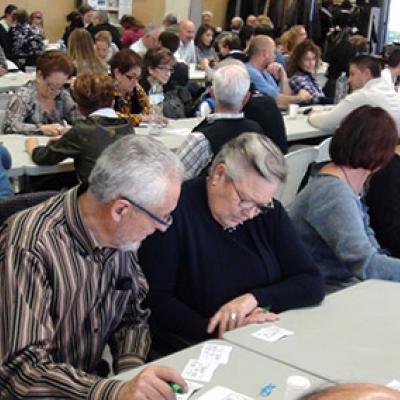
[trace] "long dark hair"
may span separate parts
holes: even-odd
[[[208,47],[204,45],[204,44],[201,39],[202,35],[208,31],[211,30],[213,33],[213,37],[215,34],[215,28],[211,25],[206,23],[201,25],[200,26],[197,31],[195,37],[194,41],[195,45],[201,49],[209,48],[212,47],[213,43],[211,43]]]

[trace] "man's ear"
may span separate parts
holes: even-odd
[[[120,222],[126,213],[128,213],[131,206],[128,201],[127,201],[123,199],[119,199],[115,200],[111,203],[109,212],[110,212],[112,219],[115,222]]]

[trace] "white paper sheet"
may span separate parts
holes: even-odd
[[[295,333],[277,326],[273,325],[266,328],[262,328],[258,331],[251,335],[257,338],[268,342],[273,343],[283,338],[293,334]]]
[[[215,344],[211,343],[208,343],[203,346],[199,359],[199,360],[203,362],[208,362],[220,364],[227,364],[229,359],[230,351],[231,353],[232,348],[231,346]]]
[[[205,362],[195,359],[191,359],[186,365],[183,371],[182,376],[184,379],[191,380],[206,382],[210,381],[215,370],[219,365],[215,363]]]
[[[242,394],[235,392],[227,388],[221,386],[217,386],[210,390],[200,397],[199,396],[198,400],[255,400],[251,398]]]

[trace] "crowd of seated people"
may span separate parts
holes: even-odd
[[[400,179],[400,96],[395,90],[400,76],[400,52],[395,50],[383,62],[367,53],[366,38],[352,35],[343,45],[343,59],[328,72],[328,90],[318,83],[315,75],[323,56],[303,25],[295,25],[275,38],[276,29],[267,15],[235,16],[225,31],[215,26],[212,12],[203,11],[200,25],[169,12],[159,21],[146,25],[130,14],[120,18],[121,29],[110,23],[107,12],[84,5],[69,13],[60,50],[46,50],[44,18],[40,9],[30,13],[10,3],[0,21],[0,76],[8,73],[8,58],[20,69],[36,67],[35,76],[12,93],[5,110],[1,133],[20,135],[31,160],[39,166],[54,165],[72,157],[74,166],[73,181],[56,174],[61,191],[38,205],[11,216],[0,229],[0,344],[0,393],[9,398],[29,398],[33,390],[37,398],[175,398],[169,383],[187,386],[179,373],[167,367],[151,366],[126,383],[110,378],[108,366],[101,358],[106,344],[111,348],[114,374],[145,364],[151,345],[156,354],[165,354],[245,325],[277,321],[282,311],[320,305],[326,294],[371,278],[400,281]],[[289,174],[284,155],[289,151],[283,112],[293,104],[305,106],[332,104],[337,70],[348,71],[351,93],[325,112],[315,107],[304,120],[331,137],[330,161],[307,181],[287,210],[275,197]],[[202,115],[193,130],[173,153],[153,137],[134,134],[152,120],[152,87],[162,86],[163,122]],[[6,143],[0,143],[0,206],[16,198],[20,186],[8,178],[13,155]],[[308,396],[311,400],[340,391],[341,386]],[[202,85],[190,79],[193,69],[204,71]],[[47,145],[38,136],[49,136]]]

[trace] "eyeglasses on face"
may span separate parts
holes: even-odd
[[[44,81],[49,91],[57,93],[61,91],[63,89],[64,85],[57,85],[49,82],[45,80]]]
[[[174,70],[174,68],[170,66],[166,65],[158,65],[156,68],[164,72],[167,72],[172,73]]]
[[[239,207],[243,209],[244,210],[249,210],[255,208],[261,213],[266,213],[274,209],[274,203],[272,198],[268,203],[264,204],[259,204],[254,201],[250,200],[245,200],[240,193],[235,184],[233,180],[230,180],[231,184],[234,189],[239,200]]]
[[[135,74],[130,75],[130,74],[125,73],[124,75],[129,79],[127,80],[134,81],[135,81],[139,79],[139,76]]]
[[[126,197],[123,196],[120,198],[130,203],[131,205],[139,210],[145,214],[159,224],[162,225],[167,228],[171,226],[173,219],[172,215],[169,215],[165,218],[163,218],[159,217],[144,207],[132,200]]]

